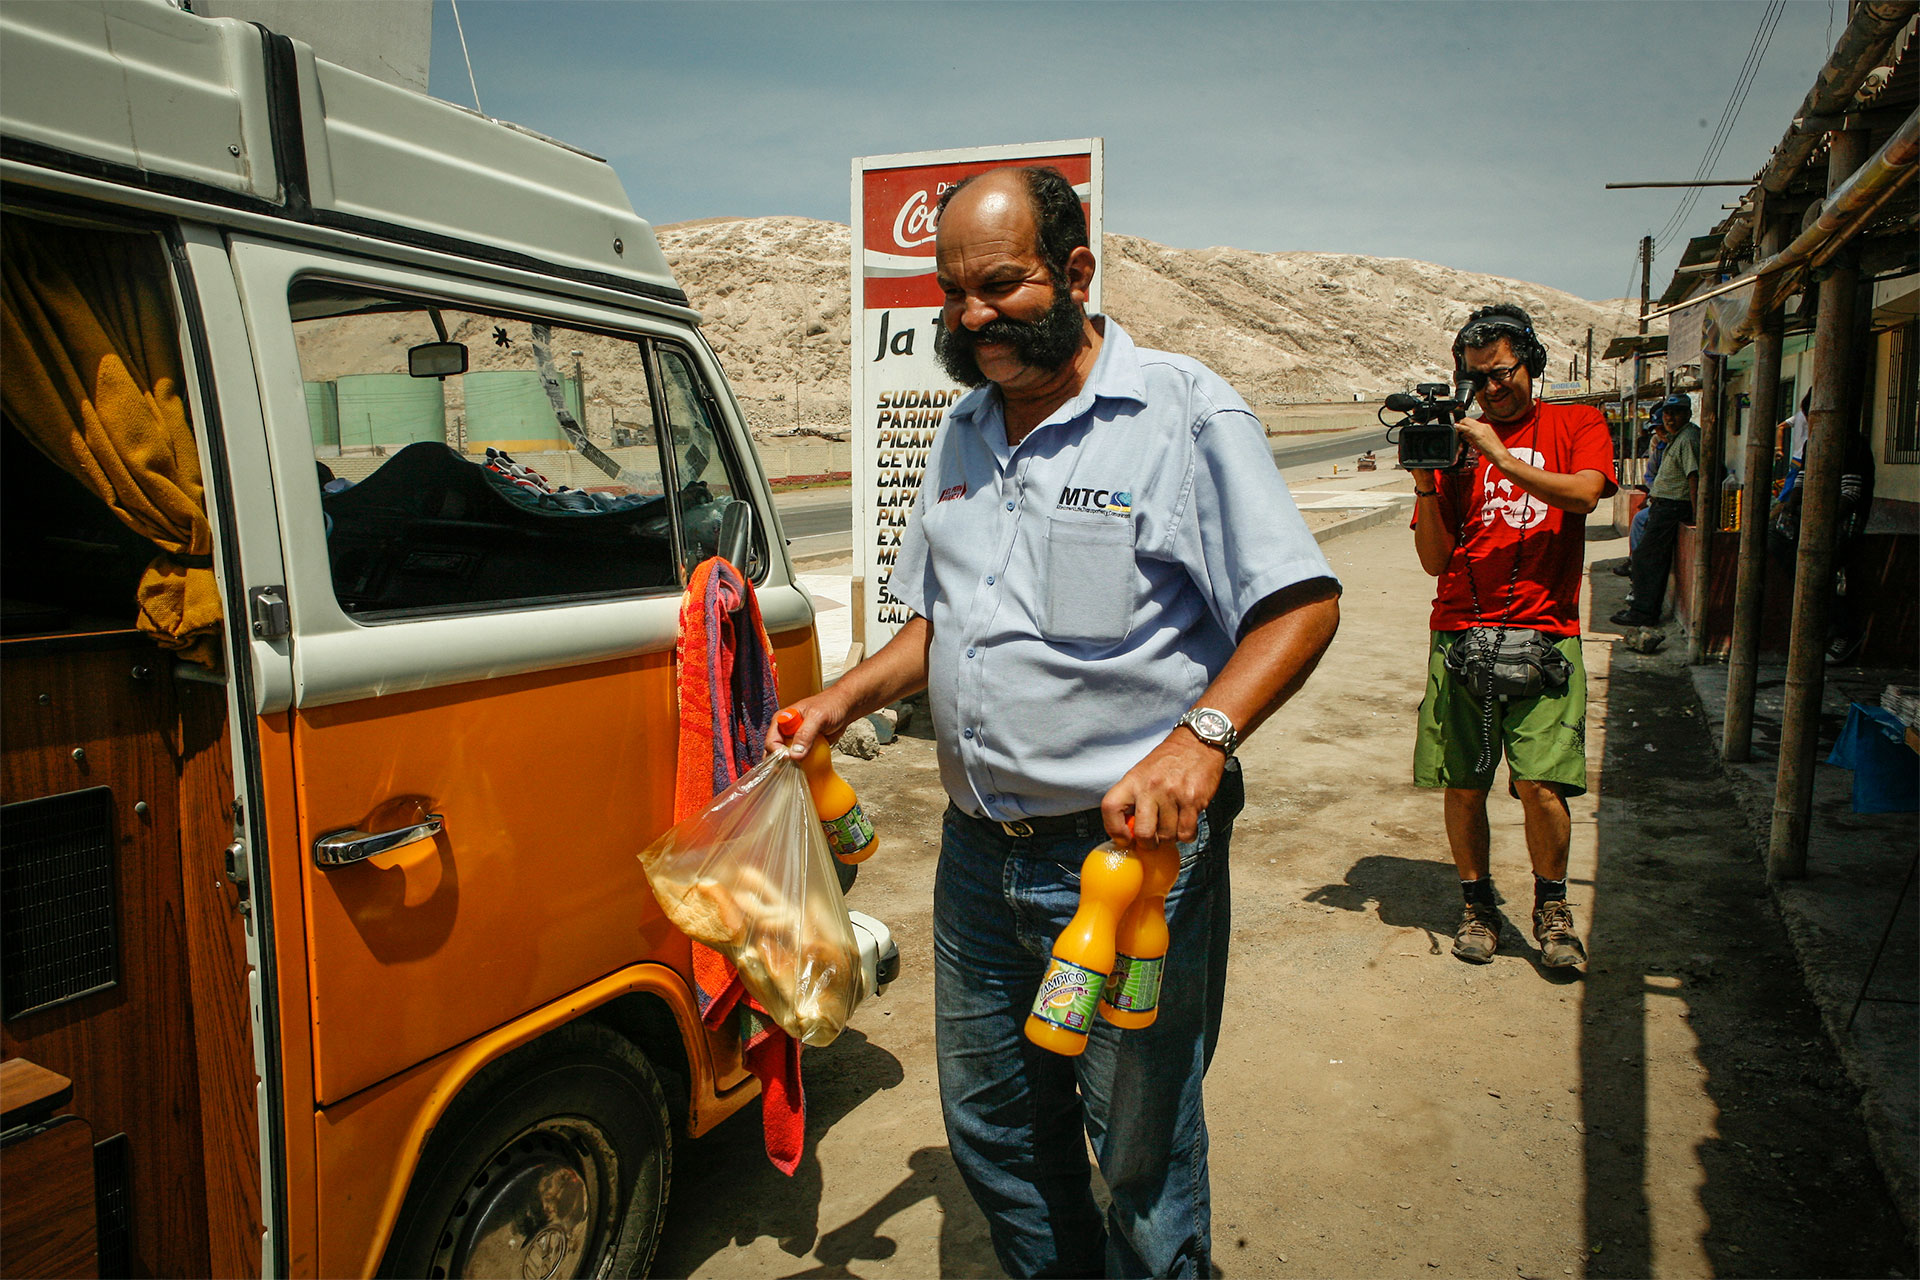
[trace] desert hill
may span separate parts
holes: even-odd
[[[1413,260],[1311,252],[1260,253],[1229,248],[1175,249],[1131,235],[1104,236],[1104,306],[1142,345],[1190,353],[1216,369],[1257,406],[1287,402],[1373,400],[1421,380],[1445,380],[1450,339],[1473,307],[1490,301],[1517,301],[1531,313],[1550,352],[1549,377],[1566,378],[1578,344],[1583,362],[1587,327],[1593,326],[1596,356],[1613,335],[1634,331],[1631,308],[1619,302],[1593,302],[1547,287]],[[655,229],[674,272],[706,319],[706,332],[757,432],[803,426],[838,430],[848,425],[850,229],[843,224],[793,217],[707,219]],[[1603,362],[1597,369],[1602,385],[1609,385],[1614,369]]]

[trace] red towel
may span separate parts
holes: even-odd
[[[677,650],[680,735],[676,780],[675,822],[693,816],[761,759],[766,731],[779,707],[770,646],[751,584],[726,560],[714,557],[695,567],[682,603]],[[718,953],[696,942],[692,948],[695,992],[704,1025],[715,1030],[734,1018],[740,1030],[744,1063],[762,1083],[764,1138],[769,1159],[785,1174],[794,1173],[804,1145],[804,1098],[800,1068],[800,1044],[774,1023],[745,992],[736,969]]]

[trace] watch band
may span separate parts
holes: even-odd
[[[1190,729],[1202,742],[1221,750],[1226,757],[1232,758],[1240,737],[1231,719],[1225,713],[1211,707],[1197,706],[1188,710],[1177,723]]]

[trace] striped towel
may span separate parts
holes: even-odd
[[[682,603],[677,650],[680,733],[676,780],[675,822],[694,816],[763,757],[765,735],[779,707],[771,649],[751,583],[728,561],[715,556],[695,567]],[[744,1063],[762,1083],[764,1138],[769,1159],[785,1174],[794,1173],[804,1145],[804,1098],[800,1068],[800,1044],[772,1021],[745,992],[736,969],[718,953],[696,942],[692,949],[695,992],[704,1025],[716,1030],[734,1018],[740,1030]]]

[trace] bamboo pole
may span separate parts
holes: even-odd
[[[1696,540],[1693,561],[1692,588],[1688,612],[1689,637],[1687,662],[1694,665],[1707,660],[1707,629],[1714,535],[1720,524],[1722,491],[1720,483],[1723,454],[1723,425],[1719,405],[1721,385],[1721,357],[1702,352],[1700,426],[1701,438],[1697,500],[1694,513]]]
[[[1770,503],[1776,405],[1782,352],[1784,316],[1776,304],[1765,317],[1755,344],[1755,357],[1750,388],[1736,585],[1729,655],[1722,755],[1730,763],[1750,760],[1759,637],[1764,597],[1766,516]],[[1764,256],[1778,251],[1785,233],[1776,216],[1768,220],[1761,251]]]
[[[1847,375],[1852,363],[1859,273],[1854,253],[1844,252],[1836,257],[1820,286],[1815,331],[1815,368],[1806,457],[1800,480],[1802,494],[1795,587],[1782,728],[1768,856],[1768,877],[1774,881],[1804,878],[1817,749],[1836,517],[1850,423],[1851,389]],[[1865,161],[1867,135],[1861,130],[1830,135],[1828,183],[1831,192]]]

